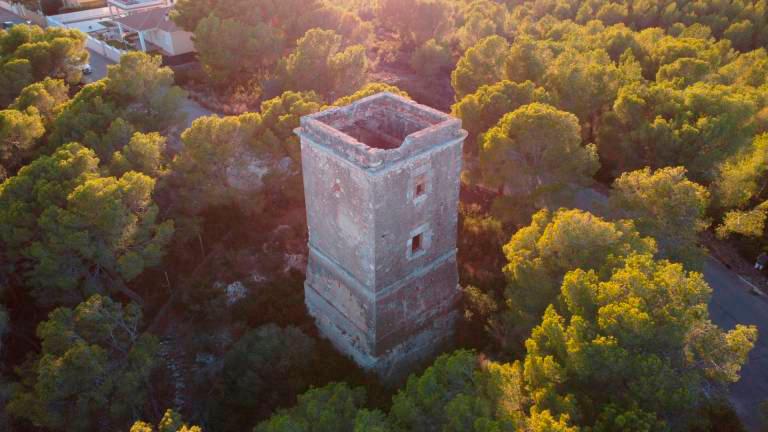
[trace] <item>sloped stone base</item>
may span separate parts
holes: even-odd
[[[433,317],[425,322],[424,326],[405,340],[378,356],[372,355],[369,349],[370,343],[365,333],[358,329],[335,308],[309,286],[305,285],[305,299],[310,314],[314,317],[321,334],[328,338],[337,350],[352,358],[361,367],[377,374],[384,383],[394,383],[403,379],[416,367],[451,345],[455,331],[455,326],[460,314],[454,308],[441,315]]]

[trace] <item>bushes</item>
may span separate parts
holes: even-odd
[[[438,74],[446,69],[450,65],[452,60],[450,50],[446,47],[439,44],[435,39],[431,39],[415,50],[410,60],[410,65],[413,70],[428,79]]]

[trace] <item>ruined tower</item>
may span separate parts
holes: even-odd
[[[456,256],[457,212],[463,141],[467,134],[458,119],[390,93],[379,93],[346,106],[303,117],[296,132],[300,138],[309,235],[309,256],[305,289],[306,304],[321,331],[340,350],[349,355],[364,368],[373,370],[384,378],[398,376],[412,364],[433,353],[453,334],[459,296]]]

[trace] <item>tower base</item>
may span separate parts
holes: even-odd
[[[309,285],[305,283],[305,300],[309,313],[314,317],[320,333],[330,340],[336,349],[348,356],[364,369],[373,372],[385,383],[396,383],[406,378],[411,371],[452,345],[456,323],[459,317],[458,309],[452,308],[439,315],[425,321],[419,330],[395,346],[378,355],[373,355],[366,349],[368,345],[365,334],[354,326],[332,305],[322,297]]]

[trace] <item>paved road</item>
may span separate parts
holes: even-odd
[[[192,122],[197,118],[211,115],[215,114],[209,110],[205,108],[195,101],[189,98],[185,98],[183,104],[182,109],[187,115],[185,129],[190,127]]]
[[[102,55],[97,53],[94,51],[89,49],[89,63],[92,69],[92,73],[88,76],[84,76],[84,82],[93,82],[98,80],[106,76],[107,72],[107,65],[114,63],[107,58]]]
[[[759,406],[760,402],[768,398],[768,300],[751,293],[751,288],[733,272],[712,258],[708,258],[704,271],[705,278],[713,289],[713,295],[709,305],[710,314],[713,322],[726,329],[732,329],[737,323],[756,325],[760,332],[758,341],[750,356],[748,363],[742,370],[740,381],[731,386],[731,399],[737,412],[750,431],[758,431],[760,423]]]

